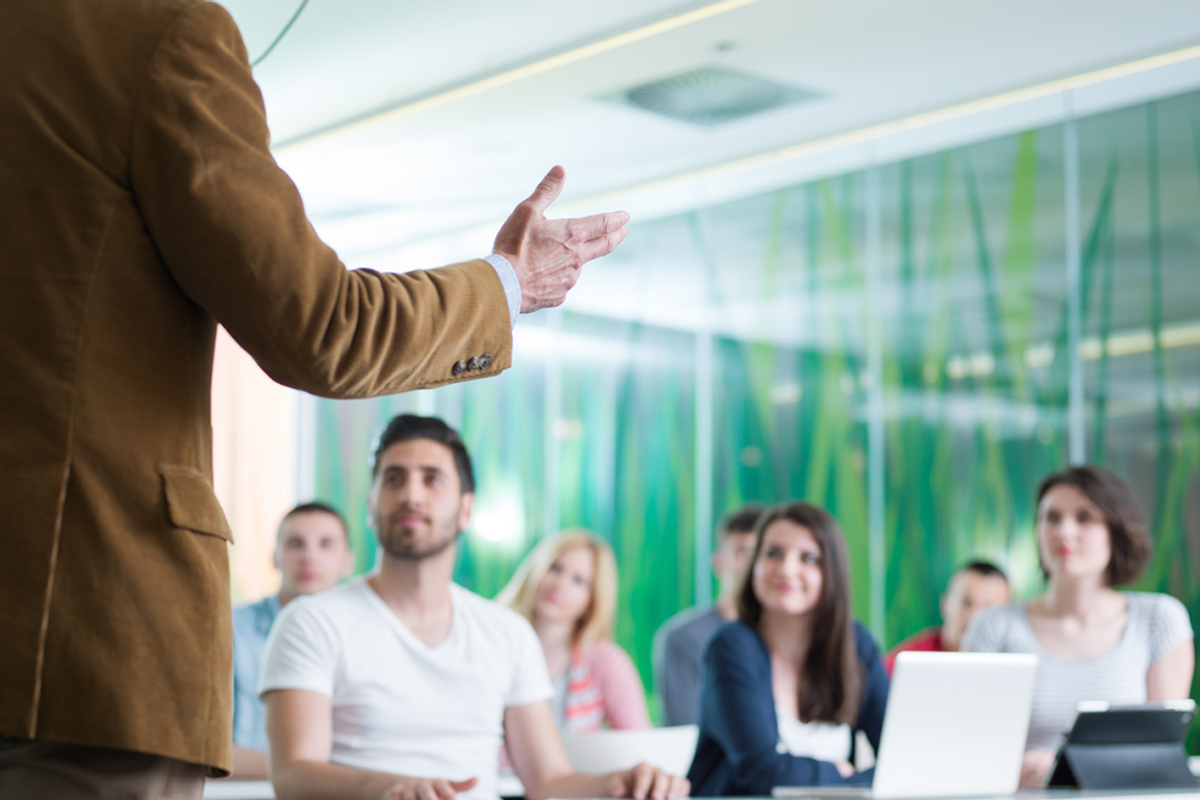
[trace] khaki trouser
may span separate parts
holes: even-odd
[[[130,751],[61,743],[46,740],[0,737],[0,798],[42,800],[198,800],[202,797],[206,771],[205,767],[169,758]]]

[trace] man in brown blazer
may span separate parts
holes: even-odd
[[[547,221],[541,213],[561,188],[563,171],[556,167],[502,227],[491,258],[402,275],[346,270],[307,223],[298,192],[271,158],[263,105],[239,34],[227,11],[199,0],[5,0],[0,5],[0,452],[0,614],[6,646],[0,660],[0,797],[199,797],[205,771],[221,775],[231,767],[231,644],[227,544],[233,538],[211,485],[210,383],[215,326],[221,323],[275,381],[326,397],[365,397],[493,375],[510,366],[513,315],[561,303],[585,261],[611,251],[625,234],[624,213],[570,221]]]

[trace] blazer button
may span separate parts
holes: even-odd
[[[467,369],[470,371],[477,371],[479,368],[479,360],[477,357],[471,356],[467,362]]]
[[[460,360],[453,365],[452,372],[454,376],[458,376],[467,370],[468,366],[466,360]]]
[[[479,357],[479,369],[484,370],[489,369],[491,362],[491,358],[490,354],[486,353]]]

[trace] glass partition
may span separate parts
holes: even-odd
[[[1035,487],[1045,474],[1068,463],[1074,451],[1131,479],[1151,520],[1157,553],[1140,587],[1171,592],[1200,613],[1200,93],[1194,93],[635,224],[618,253],[590,267],[576,291],[594,313],[545,312],[517,324],[514,368],[496,379],[375,401],[318,403],[317,494],[349,511],[360,570],[375,562],[373,539],[364,524],[369,441],[378,424],[403,409],[439,414],[461,430],[477,465],[480,511],[463,541],[457,578],[490,597],[538,538],[564,527],[585,526],[612,541],[622,569],[617,640],[631,652],[650,687],[650,642],[658,622],[713,590],[707,559],[715,519],[744,502],[804,498],[828,507],[843,525],[852,550],[855,611],[887,646],[938,621],[938,598],[951,572],[967,558],[989,557],[1010,571],[1019,594],[1041,589],[1033,532]],[[1068,262],[1078,243],[1078,278]]]

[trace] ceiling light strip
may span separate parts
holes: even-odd
[[[340,134],[364,126],[413,115],[523,80],[631,44],[758,2],[758,0],[720,0],[714,3],[548,57],[438,93],[306,134],[285,141],[273,148],[276,152],[335,134]]]
[[[1200,45],[1198,45],[1127,63],[906,117],[803,143],[607,192],[579,201],[578,205],[602,204],[635,193],[757,169],[883,138],[888,136],[931,126],[1041,98],[1200,58]]]
[[[1148,353],[1155,349],[1154,333],[1147,329],[1112,334],[1104,340],[1092,336],[1079,344],[1079,355],[1085,360],[1099,360],[1106,351],[1111,358]],[[947,360],[946,369],[949,378],[958,379],[970,375],[981,377],[992,374],[995,367],[994,356],[988,351],[981,351],[952,357]],[[1200,345],[1200,323],[1174,325],[1160,330],[1159,341],[1164,350]],[[1024,359],[1029,368],[1042,368],[1050,366],[1054,360],[1054,347],[1049,342],[1030,346],[1026,351]]]

